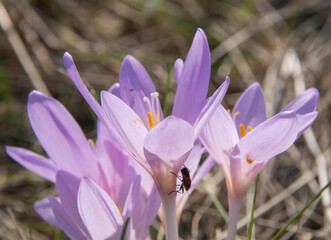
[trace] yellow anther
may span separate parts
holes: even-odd
[[[240,133],[242,139],[246,134],[245,128],[243,124],[240,124],[239,128],[240,126]]]
[[[249,155],[247,155],[246,159],[247,163],[252,164],[254,160],[251,159]]]
[[[229,109],[227,109],[227,111],[230,115],[231,114],[231,110]]]
[[[248,126],[247,129],[249,133],[252,129],[252,127]]]
[[[155,126],[153,122],[151,113],[149,112],[147,112],[147,113],[149,124],[150,129],[151,129]]]
[[[122,211],[119,205],[115,203],[121,215],[122,215]]]

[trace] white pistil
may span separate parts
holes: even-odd
[[[150,129],[151,129],[160,122],[160,106],[159,97],[158,99],[159,94],[156,92],[154,92],[150,94],[150,100],[148,97],[144,97],[143,100],[147,103],[149,111],[147,113],[149,124]]]

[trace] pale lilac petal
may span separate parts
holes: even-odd
[[[282,111],[287,111],[294,110],[297,115],[301,115],[309,113],[315,111],[319,100],[319,94],[318,90],[314,88],[311,88],[307,90],[302,94],[296,98],[283,109]]]
[[[240,195],[244,194],[248,187],[253,181],[258,174],[262,171],[268,161],[261,162],[257,162],[257,161],[251,164],[247,164],[246,158],[242,159],[244,158],[239,154],[235,154],[235,151],[232,157],[231,155],[230,165],[231,171],[231,177],[225,175],[227,181],[228,191],[229,191],[233,194]]]
[[[38,201],[34,203],[34,208],[35,210],[42,219],[49,224],[58,228],[61,228],[61,226],[57,221],[50,203],[49,202],[48,198],[45,198],[45,199]]]
[[[135,207],[134,211],[136,211],[136,208],[140,208],[139,214],[140,212],[139,220],[132,226],[136,229],[135,235],[136,239],[148,239],[149,231],[148,232],[149,227],[152,223],[154,220],[156,216],[161,203],[161,199],[158,191],[156,187],[154,186],[152,191],[146,202],[142,203],[141,204],[140,206],[136,204],[135,203]]]
[[[104,142],[106,141],[111,143],[112,145],[118,149],[122,149],[122,148],[118,140],[118,136],[115,131],[110,131],[108,126],[103,122],[103,121],[99,120],[97,122],[97,136],[96,147],[98,158],[98,160],[103,160],[101,156],[100,158],[99,155],[101,153],[107,152],[107,150]],[[113,134],[115,133],[116,135]]]
[[[119,228],[123,223],[122,217],[115,203],[105,191],[88,178],[84,178],[81,182],[78,193],[78,208],[83,221],[90,234],[93,239],[107,239],[113,236]]]
[[[146,158],[148,162],[156,160],[163,162],[169,166],[173,164],[175,165],[175,168],[182,166],[184,162],[178,162],[178,158],[179,159],[186,154],[192,149],[194,142],[194,133],[193,128],[190,124],[185,121],[181,119],[170,116],[161,122],[149,131],[145,139],[144,146],[144,150]],[[183,159],[184,161],[187,159]]]
[[[143,142],[147,133],[147,129],[137,114],[126,104],[121,100],[115,96],[107,92],[102,91],[101,96],[102,106],[109,118],[109,122],[112,123],[110,127],[115,129],[120,137],[119,141],[133,157],[143,165],[145,164],[144,160],[143,147]]]
[[[98,138],[97,143],[97,148],[98,160],[100,164],[100,171],[102,172],[105,179],[100,185],[103,189],[107,191],[112,197],[121,206],[122,201],[124,201],[127,195],[131,182],[136,175],[135,172],[141,174],[143,181],[144,185],[144,189],[149,193],[152,186],[154,182],[150,175],[138,162],[131,158],[129,156],[125,150],[117,143],[117,139],[110,134],[108,130],[101,121],[98,124],[98,130],[97,134]],[[117,186],[121,186],[120,188]]]
[[[48,196],[49,203],[51,204],[53,211],[57,221],[60,225],[61,230],[63,230],[66,234],[66,235],[72,239],[77,240],[88,239],[81,230],[73,221],[71,217],[65,210],[58,201],[58,200],[51,196]]]
[[[257,126],[238,142],[232,153],[232,156],[240,155],[242,160],[242,161],[246,162],[247,155],[254,161],[260,162],[265,161],[275,156],[288,149],[293,143],[296,140],[298,132],[298,121],[296,115],[292,110],[287,112],[283,112],[276,115],[270,119]]]
[[[230,78],[226,77],[225,81],[223,83],[214,93],[202,110],[199,115],[195,124],[195,134],[196,138],[198,137],[201,131],[208,122],[210,118],[214,113],[219,106],[224,97],[230,83]]]
[[[28,103],[28,113],[31,125],[39,141],[49,156],[59,169],[66,170],[78,176],[90,176],[96,172],[96,161],[95,156],[90,147],[82,131],[79,126],[62,104],[54,99],[36,91],[32,91],[29,96]]]
[[[116,138],[112,134],[102,121],[98,121],[97,128],[97,137],[96,148],[97,158],[100,165],[100,171],[103,175],[104,181],[98,182],[102,188],[108,192],[114,199],[118,199],[119,192],[119,188],[114,186],[121,184],[117,179],[122,179],[123,174],[128,166],[128,159],[129,157],[126,152],[119,144]]]
[[[108,143],[112,143],[113,142],[108,140],[108,137],[111,136],[110,132],[108,129],[101,120],[98,120],[97,125],[97,139],[95,149],[96,147],[97,158],[99,165],[101,176],[104,180],[105,181],[101,181],[104,183],[102,187],[108,192],[109,192],[111,188],[110,185],[114,182],[110,178],[115,175],[113,173],[114,171],[112,165],[112,160],[111,162],[110,157],[108,154]],[[111,144],[110,144],[112,148],[115,145]]]
[[[109,122],[102,108],[95,98],[87,88],[85,84],[83,82],[78,72],[72,57],[68,52],[65,52],[63,56],[63,60],[64,66],[69,76],[81,94],[95,113],[100,120],[104,122],[108,127],[109,123]],[[114,91],[114,95],[115,94],[119,91],[116,91],[117,86],[115,85],[114,84],[114,89],[108,89]],[[109,131],[115,131],[110,128]],[[113,135],[117,135],[114,132]]]
[[[17,162],[29,170],[42,177],[50,181],[55,182],[55,178],[56,172],[58,169],[57,167],[53,162],[46,158],[40,155],[30,151],[22,148],[6,146],[6,151],[9,156]]]
[[[99,118],[106,122],[104,115],[101,107],[89,90],[87,88],[83,82],[77,70],[74,62],[71,56],[68,52],[65,52],[63,56],[63,60],[64,66],[69,76],[79,91],[85,99],[89,105]]]
[[[223,106],[219,106],[202,131],[200,135],[200,139],[209,153],[211,154],[218,164],[225,167],[228,166],[228,158],[231,148],[235,146],[239,139],[234,123],[230,115]]]
[[[98,149],[98,160],[100,164],[100,170],[103,174],[104,181],[99,181],[100,186],[110,194],[114,200],[119,201],[120,193],[126,189],[123,185],[122,187],[123,181],[127,175],[127,172],[132,172],[128,170],[129,167],[128,162],[129,156],[122,151],[120,151],[118,147],[115,146],[114,142],[107,140],[102,141],[102,145],[99,138],[97,143]],[[121,189],[117,186],[122,186]]]
[[[142,212],[141,223],[143,226],[140,227],[143,229],[151,225],[155,218],[160,207],[161,201],[160,195],[156,187],[156,185],[154,185],[145,205],[145,210]]]
[[[122,63],[119,76],[120,90],[120,95],[122,100],[137,113],[141,120],[148,126],[148,121],[147,112],[150,111],[147,103],[143,99],[145,97],[150,98],[151,93],[156,92],[154,85],[148,74],[140,62],[133,57],[129,55],[125,57]],[[161,112],[161,119],[163,119],[163,116]],[[158,107],[161,109],[161,106]]]
[[[118,182],[118,184],[121,182],[120,189],[118,186],[120,185],[115,186],[116,182],[113,186],[117,188],[116,190],[118,191],[118,199],[114,199],[112,196],[112,198],[122,209],[123,211],[123,208],[132,184],[137,176],[137,175],[134,170],[131,166],[128,166],[124,171],[121,177],[118,173],[117,179],[114,180]],[[120,164],[120,161],[118,161],[118,164]],[[116,171],[118,169],[117,167]]]
[[[240,134],[240,129],[239,127],[242,123],[246,129],[250,125],[250,127],[254,128],[258,125],[266,120],[266,110],[264,98],[262,90],[258,82],[254,82],[251,86],[247,88],[237,101],[235,106],[232,112],[232,116],[234,119],[238,134]]]
[[[184,63],[182,59],[178,58],[175,62],[174,64],[174,68],[173,69],[175,78],[177,82],[177,85],[179,80],[180,80],[180,76],[182,72],[184,65]]]
[[[198,29],[193,40],[191,47],[185,60],[184,66],[179,79],[172,114],[187,121],[193,125],[204,105],[208,90],[211,67],[211,59],[209,47],[207,39],[202,29]]]
[[[146,196],[150,196],[152,190],[155,185],[153,178],[151,176],[138,162],[133,160],[134,161],[129,161],[130,167],[131,165],[136,173],[136,174],[141,176],[141,180],[142,182],[141,186]]]
[[[108,93],[109,92],[116,96],[120,98],[120,85],[119,83],[115,83],[108,89]]]
[[[318,116],[318,112],[313,112],[309,113],[301,115],[297,115],[298,119],[299,129],[298,137],[309,127],[311,126],[317,117]]]
[[[77,206],[77,196],[80,180],[80,179],[69,173],[64,171],[58,171],[57,175],[56,176],[56,187],[60,197],[61,203],[62,206],[71,217],[76,224],[85,232],[87,232],[87,231],[80,217]]]
[[[137,220],[138,221],[142,220],[139,217],[142,210],[142,206],[141,206],[143,201],[140,189],[141,183],[141,178],[140,176],[136,176],[134,180],[135,181],[130,182],[130,187],[128,192],[127,193],[124,205],[122,209],[122,217],[125,219],[129,217],[130,217],[130,221],[134,222],[133,223],[133,226],[137,224]]]

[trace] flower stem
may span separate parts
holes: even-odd
[[[253,226],[254,216],[255,205],[257,192],[257,189],[259,181],[259,176],[261,175],[258,175],[256,179],[254,194],[252,208],[251,214],[251,218],[249,226],[248,236],[248,240],[251,240]]]
[[[235,238],[237,227],[237,223],[239,215],[242,200],[242,196],[231,196],[231,194],[230,193],[228,198],[229,204],[229,214],[228,231],[227,240],[234,240]]]
[[[167,240],[178,240],[178,229],[176,213],[176,195],[174,194],[170,194],[172,195],[167,195],[162,197],[163,210],[164,216],[165,227],[166,237]]]

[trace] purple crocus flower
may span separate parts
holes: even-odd
[[[178,87],[177,88],[172,114],[177,117],[185,120],[194,126],[197,122],[199,114],[207,102],[206,98],[207,94],[210,76],[210,52],[208,42],[205,34],[202,29],[198,29],[196,33],[184,64],[183,59],[177,59],[174,65],[174,72]],[[115,83],[111,88],[110,92],[122,99],[129,106],[134,110],[148,129],[158,124],[163,118],[160,104],[155,87],[149,75],[141,63],[132,56],[126,56],[122,62],[119,77],[119,83]],[[190,170],[192,182],[189,192],[192,192],[197,184],[210,169],[214,166],[215,162],[211,157],[200,167],[198,172],[196,172],[202,154],[205,150],[198,141],[184,165]],[[177,195],[176,201],[177,203],[177,218],[179,218],[189,194]],[[182,183],[177,179],[177,185]]]
[[[236,231],[236,224],[240,208],[241,200],[248,187],[257,175],[265,166],[270,159],[288,149],[304,130],[311,125],[318,115],[316,108],[319,98],[319,94],[317,90],[313,88],[308,90],[294,100],[288,105],[278,114],[267,120],[264,99],[262,91],[258,83],[253,83],[242,95],[237,102],[231,115],[221,106],[217,110],[201,133],[200,138],[207,150],[220,166],[224,172],[227,184],[230,213],[228,235],[228,239],[234,239]]]
[[[59,200],[49,197],[42,201],[35,204],[35,209],[42,218],[49,223],[62,229],[67,235],[76,239],[84,239],[77,237],[83,235],[87,238],[94,235],[90,232],[90,228],[98,228],[101,234],[107,235],[108,231],[102,231],[95,221],[95,227],[92,222],[85,223],[82,217],[82,210],[77,202],[80,183],[83,179],[91,179],[86,181],[93,181],[97,189],[102,188],[101,192],[106,192],[109,196],[104,198],[111,199],[122,211],[123,222],[130,216],[131,221],[128,226],[128,235],[133,238],[144,239],[148,238],[148,228],[156,216],[160,203],[160,198],[157,190],[150,176],[133,160],[127,155],[101,122],[98,123],[98,139],[95,146],[92,141],[87,140],[79,126],[62,104],[56,100],[34,90],[29,96],[28,103],[28,113],[31,125],[37,137],[45,151],[48,155],[49,159],[25,149],[14,147],[6,147],[7,153],[16,161],[33,172],[55,183],[60,196]],[[80,194],[82,201],[90,201],[86,194]],[[122,223],[118,222],[117,233]],[[144,223],[139,222],[138,218],[144,219]],[[138,202],[132,204],[133,199]],[[132,188],[137,190],[130,192]]]
[[[178,85],[173,112],[174,116],[163,119],[158,94],[146,71],[139,62],[129,55],[123,61],[120,73],[120,85],[113,86],[111,90],[112,94],[106,91],[101,92],[101,107],[83,83],[76,68],[72,58],[68,53],[63,54],[64,65],[68,74],[93,110],[132,157],[152,176],[161,196],[164,209],[167,239],[177,239],[176,202],[175,194],[168,194],[176,188],[176,178],[170,172],[178,173],[190,154],[197,138],[201,130],[215,111],[223,98],[229,84],[229,77],[207,102],[206,98],[210,73],[210,54],[208,44],[202,30],[198,29],[187,57],[185,63],[181,60],[176,61],[174,69]]]

